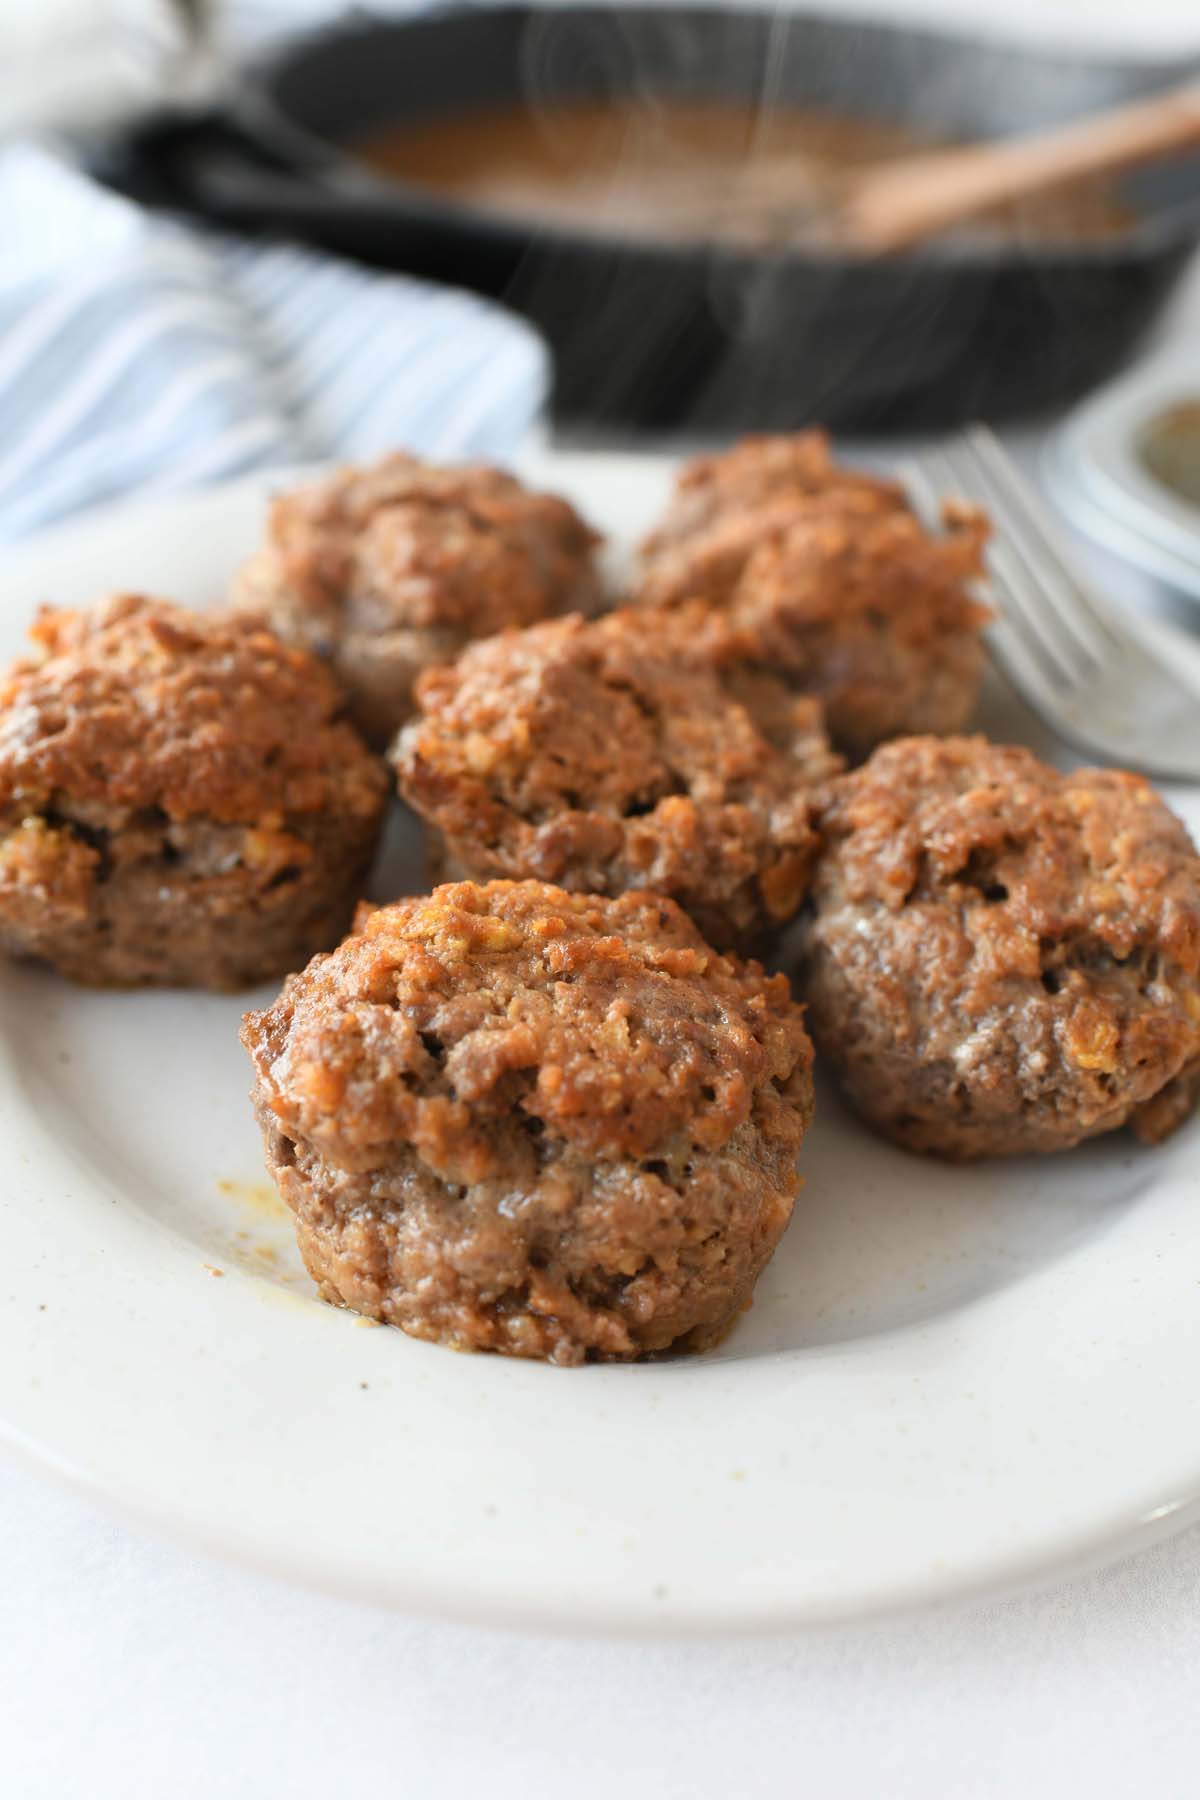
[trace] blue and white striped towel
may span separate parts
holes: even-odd
[[[548,384],[548,358],[536,333],[503,311],[467,294],[366,270],[311,251],[202,234],[149,214],[96,186],[49,149],[25,143],[0,151],[0,538],[9,540],[76,511],[133,491],[161,493],[267,466],[324,457],[367,458],[397,446],[439,458],[504,458],[520,445],[540,410]]]

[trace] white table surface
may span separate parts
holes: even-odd
[[[819,1800],[1071,1800],[1147,1794],[1161,1800],[1195,1795],[1200,1783],[1200,1527],[1118,1565],[1037,1594],[876,1626],[758,1642],[630,1644],[521,1638],[414,1622],[287,1588],[144,1537],[24,1467],[0,1462],[0,1794],[11,1800],[302,1800],[348,1792],[450,1800],[482,1790],[493,1800],[535,1800],[560,1788],[578,1800],[606,1794],[615,1775],[638,1797],[803,1796]],[[1111,0],[980,0],[971,21],[1148,50],[1200,43],[1196,0],[1148,0],[1118,13]],[[855,10],[964,19],[960,0],[851,0]],[[1200,324],[1200,280],[1193,281],[1172,315],[1174,337]],[[281,0],[249,0],[261,15]]]

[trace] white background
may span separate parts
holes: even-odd
[[[1039,1594],[912,1620],[770,1641],[647,1645],[525,1639],[412,1622],[285,1588],[141,1537],[21,1467],[0,1466],[0,1793],[12,1800],[239,1800],[369,1793],[435,1800],[485,1793],[489,1800],[535,1800],[560,1789],[578,1800],[609,1794],[614,1777],[636,1796],[810,1796],[818,1800],[974,1800],[978,1797],[1193,1796],[1200,1786],[1200,1528],[1106,1571]],[[853,7],[1152,51],[1200,44],[1198,0],[1144,0],[1133,6],[1070,0],[930,0],[911,5],[864,2]],[[256,32],[282,0],[246,0]]]

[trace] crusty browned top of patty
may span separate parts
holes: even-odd
[[[280,495],[271,506],[264,546],[243,569],[236,592],[247,605],[279,595],[319,620],[323,615],[335,637],[343,609],[352,601],[359,629],[448,627],[479,635],[506,624],[529,622],[563,606],[590,604],[596,587],[591,555],[599,539],[564,498],[531,490],[507,472],[485,465],[439,466],[396,452],[371,465],[343,468],[317,482]]]
[[[1148,949],[1192,979],[1200,973],[1200,861],[1186,829],[1146,780],[1121,771],[1090,769],[1061,774],[1023,748],[994,746],[982,738],[919,738],[883,746],[859,771],[836,782],[822,822],[829,853],[821,865],[822,903],[835,897],[856,906],[877,904],[894,914],[910,904],[946,899],[959,908],[965,938],[961,968],[953,970],[970,1011],[992,1005],[1011,976],[1050,981],[1082,951],[1102,947],[1118,963]]]
[[[931,535],[911,513],[891,513],[860,522],[843,516],[802,520],[758,546],[747,565],[731,602],[735,624],[759,636],[769,652],[777,635],[784,642],[792,629],[848,630],[859,617],[872,625],[883,624],[900,642],[933,648],[947,635],[978,631],[990,613],[971,596],[969,584],[983,574],[983,551],[989,529],[982,515],[970,508],[951,509],[946,532]]]
[[[907,499],[900,483],[841,465],[834,461],[827,433],[814,429],[791,434],[759,434],[745,437],[729,450],[692,459],[679,471],[666,515],[641,548],[648,559],[715,523],[720,517],[742,518],[774,503],[824,499],[866,513],[907,509]]]
[[[725,514],[651,561],[635,599],[652,612],[693,614],[685,652],[693,661],[707,658],[728,682],[731,671],[765,669],[792,689],[820,697],[833,743],[858,760],[883,739],[914,733],[959,731],[967,724],[977,699],[983,666],[982,627],[989,615],[972,590],[982,572],[988,522],[976,510],[952,504],[943,510],[947,529],[933,533],[902,506],[876,506],[869,496],[830,494],[770,501],[758,509]],[[708,605],[707,620],[696,603]]]
[[[628,610],[591,622],[576,616],[497,636],[468,649],[454,665],[427,672],[417,687],[422,714],[402,732],[395,755],[406,797],[451,840],[467,844],[474,873],[481,858],[496,858],[489,872],[535,874],[600,891],[643,885],[720,904],[749,882],[763,888],[757,906],[768,919],[788,917],[800,900],[815,839],[811,826],[811,787],[840,767],[824,735],[820,707],[759,679],[755,691],[770,737],[709,667],[687,663],[683,640],[655,616]]]
[[[912,645],[933,646],[946,634],[976,633],[990,615],[970,593],[970,584],[984,573],[983,551],[989,534],[987,518],[978,509],[953,503],[945,508],[945,531],[933,534],[907,509],[834,493],[721,514],[710,525],[649,562],[637,596],[640,605],[669,606],[699,598],[719,607],[744,638],[744,653],[755,648],[767,660],[780,653],[794,660],[799,641],[814,632],[850,634],[859,622],[886,630]]]
[[[243,1032],[283,1130],[348,1170],[366,1170],[391,1160],[402,1141],[444,1181],[471,1183],[495,1176],[512,1160],[512,1134],[535,1133],[593,1160],[685,1156],[690,1146],[718,1151],[748,1119],[756,1126],[765,1174],[786,1185],[811,1109],[810,1044],[785,979],[712,951],[672,902],[640,892],[609,899],[570,894],[538,881],[446,885],[431,894],[364,913],[360,933],[289,980],[274,1007],[248,1017]]]
[[[689,466],[663,528],[647,541],[642,574],[633,599],[642,607],[670,611],[704,602],[711,608],[688,632],[688,654],[723,670],[766,668],[791,687],[823,699],[832,740],[858,758],[883,739],[908,733],[961,731],[974,707],[982,669],[981,629],[989,615],[972,590],[983,571],[988,522],[980,510],[954,501],[943,508],[943,531],[926,529],[898,485],[833,465],[824,436],[796,438],[752,439],[724,456]]]
[[[92,802],[111,816],[156,807],[176,821],[199,816],[222,823],[272,823],[333,807],[349,815],[377,813],[387,776],[350,725],[342,722],[340,691],[325,669],[307,654],[286,647],[250,619],[226,613],[194,613],[158,600],[125,593],[85,611],[42,610],[30,632],[35,651],[0,676],[0,814],[35,812],[62,802],[77,818]]]

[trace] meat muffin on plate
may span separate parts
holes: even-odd
[[[1142,1141],[1157,1142],[1187,1118],[1200,1094],[1200,860],[1184,826],[1143,779],[1112,770],[1055,771],[1023,749],[997,747],[981,739],[920,739],[883,746],[862,769],[835,782],[823,822],[827,847],[814,880],[802,984],[814,1039],[836,1069],[854,1106],[877,1129],[909,1149],[954,1158],[1058,1150],[1129,1123]]]
[[[908,501],[900,483],[839,464],[833,459],[828,435],[819,428],[791,434],[760,434],[747,436],[729,450],[692,459],[678,473],[669,507],[655,531],[643,543],[642,552],[647,564],[655,564],[675,548],[695,542],[720,520],[745,519],[769,504],[822,501],[867,514],[907,509]]]
[[[418,683],[419,716],[402,731],[393,753],[403,795],[436,831],[443,873],[457,877],[535,877],[581,892],[614,895],[633,888],[651,888],[680,902],[708,940],[720,946],[754,947],[794,915],[806,890],[815,847],[813,787],[840,767],[825,738],[818,704],[760,680],[752,697],[761,725],[707,666],[688,666],[682,645],[650,615],[627,610],[590,622],[575,616],[500,635],[468,649],[455,665],[427,672]]]
[[[943,533],[928,532],[893,484],[847,476],[845,485],[783,492],[768,488],[763,499],[744,480],[720,489],[721,505],[692,532],[678,524],[652,543],[637,599],[641,605],[669,608],[698,597],[719,608],[725,622],[724,659],[767,668],[797,691],[821,697],[834,743],[857,759],[887,737],[915,733],[953,733],[967,723],[976,706],[984,662],[981,628],[989,615],[971,591],[982,574],[987,522],[978,509],[952,504],[945,509]]]
[[[811,1046],[785,980],[711,950],[673,902],[641,892],[603,900],[531,881],[456,884],[365,914],[359,933],[288,981],[274,1007],[247,1015],[242,1035],[256,1068],[255,1100],[270,1169],[295,1217],[302,1254],[324,1297],[443,1345],[568,1363],[631,1358],[670,1347],[702,1349],[720,1338],[743,1309],[791,1214],[797,1184],[795,1158],[812,1115]]]
[[[343,701],[329,672],[306,654],[285,647],[248,617],[194,613],[148,598],[124,594],[85,612],[43,610],[32,631],[35,652],[0,676],[0,949],[46,961],[76,981],[98,985],[157,984],[233,988],[286,973],[337,939],[349,922],[376,847],[389,787],[386,770],[340,715]]]
[[[471,640],[571,609],[592,610],[600,595],[594,555],[599,539],[563,498],[531,491],[510,474],[487,466],[438,467],[398,452],[370,466],[345,468],[274,500],[264,543],[235,579],[234,602],[258,614],[283,640],[327,657],[350,697],[353,716],[371,741],[382,748],[411,710],[412,684],[422,668],[450,660]]]

